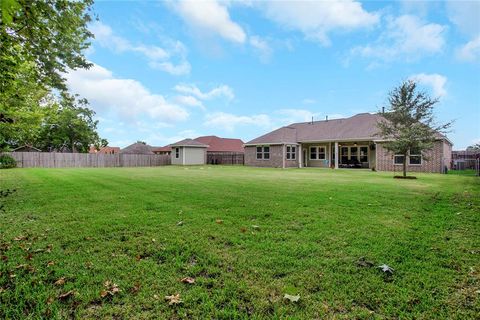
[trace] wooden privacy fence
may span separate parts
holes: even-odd
[[[158,166],[171,165],[170,155],[157,155],[129,154],[100,154],[78,153],[34,152],[12,152],[4,154],[10,154],[17,162],[17,167],[29,168],[32,167],[53,168],[74,167],[135,167]]]
[[[232,152],[207,152],[207,164],[218,164],[243,165],[244,163],[244,153]]]

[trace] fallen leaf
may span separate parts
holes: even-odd
[[[380,268],[384,273],[393,274],[394,270],[394,269],[389,266],[385,264],[383,264],[377,267]]]
[[[244,233],[248,230],[244,227],[243,227],[239,229],[241,230],[240,231],[243,233]]]
[[[49,244],[46,249],[46,252],[50,253],[53,247],[53,245],[51,244]]]
[[[47,263],[47,267],[49,267],[55,265],[55,262],[54,261],[50,261]]]
[[[54,297],[49,297],[46,302],[48,305],[52,304],[54,301]]]
[[[165,300],[167,300],[169,305],[174,305],[178,304],[183,303],[183,302],[180,297],[180,295],[179,293],[175,295],[165,296]]]
[[[131,287],[130,291],[132,294],[136,294],[140,289],[141,286],[139,282],[136,282],[132,288]]]
[[[218,224],[222,224],[223,222],[223,220],[219,219],[217,219],[216,222]]]
[[[260,229],[260,226],[256,225],[252,225],[252,228],[256,230]]]
[[[4,255],[2,255],[1,258],[2,261],[7,261],[8,259],[8,257]]]
[[[184,277],[186,278],[182,278],[180,281],[180,282],[185,283],[191,284],[195,283],[195,279],[190,277]]]
[[[295,295],[285,294],[284,297],[284,299],[287,299],[292,302],[298,302],[300,298],[300,295]]]
[[[365,257],[361,257],[357,260],[356,264],[361,267],[371,267],[375,264],[371,261],[367,260],[366,259]]]
[[[104,298],[109,295],[112,296],[116,294],[121,291],[120,290],[119,288],[115,283],[111,283],[113,282],[107,280],[107,281],[104,282],[104,288],[105,286],[106,290],[101,291],[100,295],[103,299]]]
[[[136,256],[136,261],[140,261],[141,260],[141,256],[139,255]]]
[[[27,260],[32,260],[33,256],[33,255],[34,254],[30,253],[24,258]]]
[[[32,252],[37,253],[44,252],[45,250],[46,249],[42,249],[40,248],[35,250]]]
[[[75,294],[73,290],[71,290],[69,291],[59,295],[58,298],[60,300],[66,300],[71,297]]]
[[[26,264],[22,264],[18,265],[14,268],[17,269],[21,269],[26,268],[29,266]]]
[[[13,239],[15,241],[22,241],[27,239],[27,237],[25,236],[18,236]]]
[[[152,238],[152,242],[156,242],[156,239]]]
[[[57,281],[56,280],[54,284],[58,286],[60,286],[64,284],[65,284],[65,277],[63,277],[59,278]]]
[[[177,224],[177,226],[182,226],[184,222],[183,221],[179,221]]]

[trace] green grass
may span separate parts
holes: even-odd
[[[0,171],[0,188],[18,188],[17,192],[6,199],[7,211],[0,214],[0,319],[52,318],[111,319],[272,319],[286,318],[293,319],[336,318],[466,319],[478,317],[480,308],[480,178],[455,175],[417,174],[418,180],[394,180],[391,173],[321,169],[265,169],[242,167],[169,167],[151,168],[79,169],[16,169]],[[100,297],[106,280],[118,285],[120,291],[112,296]],[[183,304],[170,306],[163,297],[178,293]],[[385,263],[395,269],[392,276],[385,275],[377,266]],[[285,293],[301,296],[296,304],[283,299]],[[196,280],[194,284],[181,284],[180,279],[189,276]],[[59,295],[71,291],[75,293],[66,299],[58,299]],[[66,277],[63,286],[54,284],[60,277]]]

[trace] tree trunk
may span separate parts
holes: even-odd
[[[402,155],[404,156],[403,161],[403,176],[405,179],[407,172],[407,156],[406,154]]]

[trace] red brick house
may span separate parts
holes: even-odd
[[[94,146],[90,146],[89,153],[106,154],[117,154],[120,152],[120,148],[118,147],[111,147],[107,146],[105,147],[101,147],[98,151]]]
[[[291,167],[369,168],[381,171],[398,171],[402,170],[403,156],[390,153],[383,146],[384,141],[378,135],[377,123],[384,118],[379,114],[362,113],[348,118],[300,123],[295,123],[278,129],[245,143],[245,165],[253,166],[286,168]],[[432,149],[421,154],[412,150],[407,159],[408,171],[417,172],[444,172],[445,168],[450,169],[452,144],[445,136],[438,134],[438,138]]]

